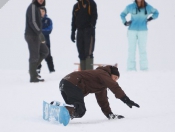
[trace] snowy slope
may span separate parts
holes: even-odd
[[[118,120],[113,120],[109,121],[102,113],[97,103],[93,94],[86,97],[85,99],[87,111],[84,117],[80,119],[75,119],[71,121],[69,125],[65,127],[61,125],[55,123],[51,123],[47,122],[42,119],[42,100],[50,101],[55,100],[63,101],[58,87],[59,81],[63,75],[59,73],[53,74],[42,74],[48,82],[36,84],[31,84],[25,79],[29,77],[28,76],[25,71],[0,71],[1,75],[1,79],[0,98],[1,109],[0,110],[1,115],[0,122],[0,126],[2,132],[8,132],[15,131],[36,132],[40,131],[44,132],[53,131],[65,131],[70,132],[74,131],[79,132],[99,131],[104,132],[109,131],[114,132],[118,131],[127,132],[174,132],[175,130],[174,121],[175,123],[175,109],[174,105],[175,99],[175,88],[174,90],[175,83],[173,79],[175,78],[175,72],[150,72],[144,73],[140,72],[136,73],[123,73],[121,78],[119,81],[120,84],[131,99],[140,104],[141,108],[135,108],[131,109],[119,100],[115,99],[114,95],[109,91],[109,97],[110,105],[114,113],[124,115],[126,119]]]
[[[87,110],[86,115],[81,119],[73,119],[67,127],[58,124],[45,122],[42,118],[42,100],[50,101],[55,100],[63,101],[59,91],[59,80],[77,67],[72,64],[78,61],[76,45],[70,41],[70,36],[71,26],[70,28],[72,8],[76,0],[69,0],[59,1],[57,0],[47,1],[48,15],[53,19],[54,25],[54,29],[51,36],[52,52],[54,59],[56,73],[50,75],[44,61],[43,63],[42,76],[47,82],[36,84],[31,84],[28,82],[29,78],[28,71],[28,50],[27,45],[24,39],[25,17],[26,8],[32,0],[9,0],[7,4],[0,9],[0,27],[1,31],[0,36],[0,59],[1,63],[0,68],[0,101],[1,107],[0,130],[3,132],[16,132],[20,131],[31,132],[36,132],[40,131],[44,132],[53,131],[73,131],[80,132],[99,131],[104,132],[109,131],[113,132],[120,131],[124,132],[174,132],[175,128],[174,124],[175,120],[175,88],[175,57],[174,53],[175,49],[175,21],[174,8],[175,0],[164,1],[150,0],[147,1],[159,10],[160,14],[159,18],[155,21],[149,23],[148,52],[150,72],[126,72],[127,46],[127,40],[126,36],[127,30],[121,22],[119,15],[126,5],[132,2],[131,0],[107,0],[97,0],[99,17],[97,24],[95,55],[95,63],[105,63],[113,64],[118,62],[121,73],[121,77],[119,80],[119,84],[131,99],[138,103],[142,107],[139,109],[135,108],[131,109],[124,104],[119,100],[115,99],[114,95],[109,91],[109,97],[110,105],[114,113],[124,115],[126,118],[122,120],[116,120],[108,121],[101,111],[97,103],[93,94],[85,98]]]

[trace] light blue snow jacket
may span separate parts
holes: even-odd
[[[128,29],[130,30],[134,30],[141,31],[148,30],[147,25],[147,20],[149,15],[152,14],[151,18],[152,17],[154,19],[156,19],[157,18],[159,14],[158,10],[154,8],[150,5],[146,3],[146,8],[140,8],[140,12],[137,5],[135,2],[131,4],[126,7],[125,10],[120,14],[122,15],[120,15],[123,22],[124,23],[126,22],[126,18],[127,14],[129,14],[130,12],[131,16],[131,20],[132,22]]]

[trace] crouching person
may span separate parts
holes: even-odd
[[[72,119],[75,118],[79,118],[83,117],[86,111],[85,103],[84,101],[84,97],[90,93],[94,93],[96,97],[98,103],[101,108],[101,109],[105,116],[109,119],[119,118],[123,118],[123,116],[118,116],[113,113],[111,109],[108,101],[107,92],[107,88],[108,88],[114,93],[115,97],[126,103],[131,109],[133,105],[139,108],[140,106],[128,98],[127,96],[116,81],[117,81],[120,75],[120,74],[117,67],[108,65],[110,66],[99,67],[95,70],[87,70],[75,72],[69,74],[62,79],[60,83],[60,90],[63,98],[66,103],[70,105],[74,105],[74,107],[70,107],[66,106]]]

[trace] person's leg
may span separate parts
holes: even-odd
[[[40,64],[37,68],[37,72],[38,74],[42,71],[41,70],[42,65]]]
[[[86,111],[84,100],[84,96],[81,90],[80,88],[79,90],[79,88],[68,81],[66,80],[62,80],[60,83],[60,90],[63,98],[67,104],[74,105],[75,109],[69,108],[68,109],[71,117],[76,118],[81,118],[83,115],[84,117],[84,115]]]
[[[138,46],[139,50],[140,62],[140,70],[148,70],[148,66],[147,53],[146,49],[147,41],[147,31],[139,31],[138,36]]]
[[[41,63],[40,63],[37,68],[37,73],[40,73],[41,71],[41,67],[42,67]],[[47,58],[47,57],[46,56],[46,58]]]
[[[84,31],[84,42],[85,48],[84,46],[86,61],[86,70],[92,70],[93,68],[93,58],[94,58],[93,54],[95,42],[95,29],[90,28],[86,28]]]
[[[36,73],[37,73],[37,69],[39,65],[41,65],[42,60],[46,58],[49,52],[48,48],[47,48],[46,44],[42,44],[40,43],[39,53],[40,55],[36,65]],[[42,81],[43,83],[44,79],[38,79],[38,78],[36,79],[38,80],[34,82],[38,82]],[[37,76],[38,77],[42,77],[41,76],[37,74]]]
[[[25,38],[26,41],[28,45],[29,53],[29,68],[30,78],[30,82],[39,82],[38,78],[37,77],[38,75],[36,71],[38,64],[39,57],[40,57],[39,53],[40,47],[40,41],[39,37],[30,36],[26,35]]]
[[[49,51],[49,55],[47,56],[45,60],[46,60],[48,67],[48,68],[50,72],[51,74],[51,72],[55,72],[53,61],[53,59],[50,53],[50,49]]]
[[[42,44],[41,42],[40,47],[40,51],[39,49],[40,56],[39,61],[38,59],[37,66],[39,66],[41,64],[42,60],[46,58],[48,56],[49,52],[49,50],[47,46],[45,45],[47,44]]]
[[[136,56],[136,48],[137,38],[138,40],[137,35],[137,31],[132,31],[128,30],[128,55],[127,66],[127,70],[130,71],[136,71],[136,60],[135,62]]]
[[[68,101],[66,93],[63,91],[61,91],[61,94],[66,104],[69,104],[69,101]]]
[[[82,29],[79,29],[77,32],[77,39],[76,37],[77,43],[77,49],[79,54],[80,64],[81,70],[85,70],[86,69],[85,65],[86,67],[85,61],[85,57],[84,52],[85,54],[84,47],[84,40],[83,36],[84,32]]]

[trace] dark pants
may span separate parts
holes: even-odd
[[[51,43],[46,43],[47,46],[49,50],[49,54],[48,55],[45,59],[45,60],[47,63],[49,71],[51,72],[55,71],[53,61],[53,59],[51,55],[50,44]],[[41,69],[42,65],[40,64],[37,69]]]
[[[77,34],[77,48],[79,55],[80,60],[84,60],[88,57],[92,58],[94,57],[93,54],[95,42],[95,29],[93,28],[87,28],[83,29],[78,29]]]
[[[42,58],[46,58],[49,52],[48,48],[47,48],[46,44],[42,44],[40,40],[39,36],[33,36],[25,35],[25,40],[26,40],[28,44],[29,54],[30,55],[29,60],[30,63],[34,63],[39,61],[41,57]]]
[[[36,70],[38,66],[42,61],[45,57],[46,58],[49,52],[48,48],[47,48],[46,44],[41,44],[41,42],[39,36],[35,36],[25,35],[25,40],[27,41],[29,50],[30,57],[29,58],[29,68],[30,78],[30,82],[39,82],[39,79],[37,78],[38,74],[37,74]]]
[[[81,118],[83,115],[84,117],[84,115],[86,111],[84,100],[84,96],[80,88],[79,88],[68,81],[63,79],[62,81],[61,79],[60,85],[60,89],[62,96],[64,100],[67,104],[74,105],[75,109],[75,113],[74,118]]]

